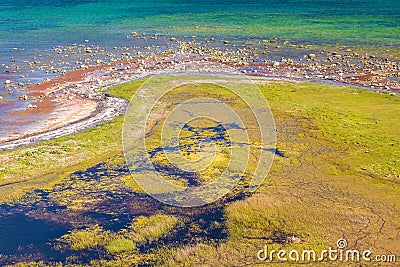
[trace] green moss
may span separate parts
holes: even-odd
[[[117,238],[115,239],[114,239],[109,243],[105,246],[106,249],[109,253],[113,254],[132,251],[136,249],[136,247],[135,243],[131,240],[124,238]]]

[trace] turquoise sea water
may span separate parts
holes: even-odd
[[[79,42],[87,38],[100,43],[116,42],[132,31],[151,33],[161,33],[175,35],[183,35],[245,37],[279,37],[306,41],[349,44],[380,44],[396,46],[400,44],[400,2],[396,0],[252,0],[245,1],[240,0],[182,0],[178,1],[170,0],[159,1],[115,0],[3,0],[0,4],[0,47],[4,53],[8,48],[18,46],[34,47]]]

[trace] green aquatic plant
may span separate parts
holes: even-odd
[[[100,225],[95,225],[91,227],[81,230],[74,230],[58,239],[60,241],[67,244],[71,249],[76,250],[81,250],[94,248],[105,245],[110,237],[111,232],[105,231]]]
[[[108,243],[105,247],[108,253],[115,254],[117,253],[128,252],[132,251],[136,249],[136,246],[133,240],[122,237],[117,237],[108,242]]]

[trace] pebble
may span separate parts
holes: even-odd
[[[309,54],[308,57],[309,59],[314,60],[316,59],[316,54]]]
[[[29,104],[28,105],[27,107],[28,109],[37,108],[37,105]]]
[[[26,95],[21,95],[23,96],[19,96],[18,99],[21,100],[26,100],[24,101],[28,100],[28,96]]]
[[[254,63],[263,63],[267,67],[279,67],[273,70],[279,75],[291,77],[303,77],[308,75],[313,78],[332,77],[329,79],[349,81],[353,83],[373,85],[383,78],[393,77],[400,68],[399,63],[395,60],[376,57],[365,54],[361,57],[350,49],[336,47],[343,55],[327,50],[321,50],[305,52],[299,52],[299,56],[305,58],[281,58],[280,62],[267,58],[273,55],[281,48],[309,48],[309,45],[290,44],[286,42],[278,42],[278,38],[255,40],[249,40],[243,44],[231,45],[232,40],[220,40],[225,47],[219,45],[215,46],[209,45],[216,39],[211,37],[204,40],[192,35],[192,41],[184,41],[168,35],[164,40],[176,43],[178,52],[174,48],[175,44],[169,43],[163,55],[173,56],[177,52],[183,54],[191,54],[202,59],[213,58],[220,62],[231,64],[239,67]],[[56,54],[61,54],[65,62],[59,59],[53,60],[44,59],[45,56],[38,51],[32,62],[23,62],[31,67],[31,71],[37,70],[46,71],[50,73],[65,73],[68,65],[75,62],[75,69],[85,69],[95,65],[122,60],[130,60],[137,56],[145,58],[158,57],[152,51],[164,47],[152,44],[132,47],[112,47],[114,51],[101,48],[97,45],[84,45],[90,41],[86,39],[83,44],[75,44],[68,46],[58,46],[51,50]],[[375,77],[360,79],[355,78],[357,74],[365,74],[375,75]],[[21,66],[13,64],[5,71],[14,72]],[[144,34],[133,32],[129,35],[139,38],[146,38]],[[14,84],[8,79],[7,87],[16,88],[20,84]],[[356,74],[347,78],[338,74],[343,73]],[[163,35],[149,36],[149,38],[157,39]],[[385,83],[379,83],[378,87],[384,89]],[[144,68],[139,68],[138,72],[146,72]],[[268,42],[275,45],[265,46]],[[390,86],[397,87],[397,82]],[[260,58],[260,54],[269,56],[264,56]],[[71,56],[69,60],[64,58]]]

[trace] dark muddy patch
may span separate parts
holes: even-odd
[[[44,260],[64,262],[68,259],[73,258],[80,264],[105,257],[106,253],[103,249],[98,249],[79,251],[55,249],[57,243],[56,239],[74,229],[82,229],[97,224],[108,230],[116,232],[127,227],[137,216],[149,216],[159,213],[176,216],[185,223],[164,239],[152,243],[139,245],[139,250],[144,253],[150,250],[167,244],[186,243],[194,242],[199,238],[206,240],[223,240],[227,235],[225,227],[222,202],[216,205],[194,209],[177,208],[162,204],[147,195],[133,192],[121,182],[120,177],[130,174],[125,167],[117,167],[113,169],[105,163],[101,163],[84,171],[79,171],[72,174],[69,181],[56,185],[53,190],[46,191],[36,190],[25,195],[19,203],[0,205],[0,236],[2,240],[0,244],[0,253],[4,256],[0,257],[0,266],[17,262]],[[81,210],[70,209],[67,205],[59,205],[57,196],[64,198],[63,194],[75,196],[68,202],[83,197],[86,203]],[[78,187],[78,185],[94,184],[98,183],[105,183],[103,190],[96,187]],[[101,199],[93,203],[93,199]]]

